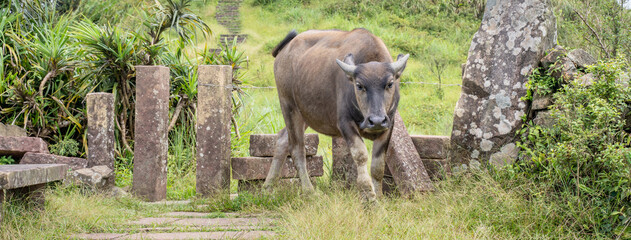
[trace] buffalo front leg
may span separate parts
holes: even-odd
[[[368,173],[367,165],[368,159],[368,152],[365,144],[362,139],[358,134],[354,136],[345,136],[353,159],[357,165],[357,185],[361,192],[365,200],[369,202],[376,202],[376,196],[374,188],[370,177]]]
[[[386,151],[388,147],[390,133],[389,132],[384,134],[380,137],[374,140],[373,145],[372,153],[371,172],[372,182],[374,186],[375,192],[377,197],[382,197],[382,182],[384,174],[385,168],[385,161]]]
[[[276,143],[274,155],[271,166],[265,181],[263,185],[264,189],[271,189],[278,181],[282,167],[284,164],[289,153],[289,141],[287,129],[286,128],[281,130],[278,134],[277,142]]]

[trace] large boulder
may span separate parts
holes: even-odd
[[[463,77],[462,93],[455,110],[451,144],[451,160],[457,170],[472,161],[476,164],[489,162],[498,165],[513,162],[517,155],[516,132],[522,125],[522,117],[527,111],[528,103],[520,99],[527,94],[526,84],[528,76],[533,68],[537,67],[546,50],[553,48],[557,40],[556,21],[553,13],[549,8],[549,0],[507,0],[503,1],[489,0],[480,28],[473,38]]]

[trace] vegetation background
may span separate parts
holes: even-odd
[[[169,128],[169,164],[168,199],[195,199],[195,150],[196,66],[200,64],[225,64],[235,66],[235,84],[242,87],[234,90],[233,157],[248,155],[249,134],[275,133],[284,126],[274,89],[253,89],[246,86],[263,87],[274,86],[272,49],[290,30],[366,28],[384,40],[392,55],[409,52],[412,56],[402,79],[400,111],[411,134],[450,135],[454,107],[460,95],[461,64],[465,62],[470,43],[484,13],[485,0],[362,0],[358,1],[262,0],[246,0],[241,7],[242,33],[249,35],[245,44],[225,46],[220,54],[213,54],[209,49],[221,46],[218,36],[228,31],[214,20],[216,1],[169,0],[151,1],[34,0],[30,1],[5,0],[0,2],[0,122],[23,126],[31,135],[47,139],[52,153],[68,156],[85,156],[86,93],[102,91],[115,93],[117,106],[117,185],[123,187],[131,185],[133,162],[134,65],[159,64],[171,67],[171,120]],[[614,200],[602,197],[613,192],[603,188],[591,193],[565,191],[576,186],[569,184],[572,171],[554,175],[524,165],[497,172],[492,170],[469,173],[440,182],[436,193],[412,199],[385,199],[382,210],[365,212],[354,193],[329,185],[328,175],[318,180],[318,187],[325,193],[312,199],[299,198],[293,188],[274,196],[242,194],[236,201],[225,199],[198,199],[196,203],[207,203],[209,211],[270,211],[283,213],[281,230],[287,238],[375,238],[387,236],[402,238],[604,238],[630,237],[629,196],[629,158],[627,137],[592,142],[583,139],[583,145],[616,145],[619,153],[614,159],[622,164],[615,165],[620,172],[600,178],[607,168],[582,178],[617,182],[595,187],[624,189],[613,193]],[[90,195],[74,188],[60,188],[53,192],[44,212],[34,211],[18,204],[7,208],[0,239],[64,238],[69,233],[114,230],[122,220],[142,216],[151,216],[167,210],[144,205],[134,199],[113,199]],[[557,17],[559,44],[571,48],[583,48],[604,61],[605,73],[609,58],[621,62],[606,79],[613,80],[620,71],[628,71],[627,63],[631,57],[631,14],[622,7],[627,0],[552,0],[551,5]],[[330,138],[322,136],[319,153],[325,157],[325,175],[330,172]],[[539,137],[525,144],[537,146],[544,162],[551,160],[545,153],[555,146],[537,145]],[[616,96],[625,99],[624,92],[617,92],[603,100],[614,112],[621,109],[621,104],[608,105]],[[562,158],[570,160],[603,158],[578,155]],[[2,158],[0,163],[11,164],[14,159]],[[612,134],[621,136],[620,129],[613,127]],[[564,178],[566,184],[551,184]],[[568,91],[569,99],[579,93]],[[575,117],[585,119],[593,115]]]

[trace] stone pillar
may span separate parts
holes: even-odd
[[[114,171],[115,156],[114,158],[115,138],[115,121],[114,98],[113,94],[109,93],[91,93],[87,95],[87,117],[88,121],[87,128],[88,154],[88,162],[87,166],[88,168],[101,165],[107,166]]]
[[[136,100],[134,160],[133,183],[132,190],[136,195],[149,201],[158,201],[166,199],[167,169],[168,145],[168,135],[167,131],[168,125],[170,86],[169,88],[170,73],[169,68],[161,66],[136,66]]]
[[[356,185],[357,179],[357,166],[352,157],[349,150],[348,146],[346,142],[343,138],[339,137],[334,137],[332,140],[332,172],[331,179],[334,181],[338,181],[343,183],[346,188],[349,188]]]
[[[230,156],[231,148],[230,144],[231,128],[231,116],[232,112],[231,95],[232,71],[231,66],[202,65],[198,67],[198,90],[197,123],[196,127],[197,139],[197,183],[196,187],[198,195],[207,196],[213,193],[228,192],[230,188]]]
[[[451,161],[455,170],[467,168],[469,163],[476,165],[489,163],[499,166],[513,162],[518,154],[518,148],[515,143],[517,139],[516,134],[523,124],[522,117],[529,108],[528,103],[520,99],[527,94],[526,84],[532,69],[537,68],[545,51],[554,47],[556,42],[556,20],[547,0],[487,1],[485,13],[478,32],[473,37],[463,75],[461,96],[456,106],[451,137]]]

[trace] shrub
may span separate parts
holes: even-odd
[[[0,165],[4,165],[13,164],[15,163],[15,160],[10,156],[1,156],[0,159]]]
[[[569,228],[581,233],[591,234],[597,236],[630,233],[629,224],[631,220],[631,152],[629,135],[623,131],[625,120],[621,117],[631,101],[631,90],[618,81],[621,73],[628,65],[620,58],[590,67],[586,70],[598,77],[590,87],[575,81],[563,86],[554,95],[555,102],[550,111],[553,124],[549,127],[536,126],[531,123],[527,124],[521,133],[522,160],[513,166],[514,173],[530,179],[536,184],[546,189],[545,193],[533,193],[533,197],[543,197],[558,203],[563,210],[566,219],[562,222]],[[545,80],[549,78],[539,76],[544,73],[535,72],[531,80]],[[537,82],[530,84],[530,88],[543,85]]]

